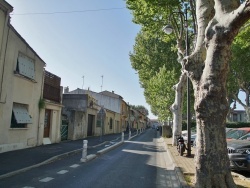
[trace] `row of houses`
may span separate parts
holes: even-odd
[[[10,23],[10,18],[9,14],[13,11],[13,7],[4,0],[0,0],[0,153],[20,149],[37,146],[44,144],[56,143],[66,139],[72,140],[85,138],[89,136],[96,136],[106,134],[119,133],[131,129],[145,128],[148,124],[149,120],[143,112],[130,108],[130,105],[124,101],[122,97],[113,92],[105,91],[98,93],[92,91],[79,89],[71,91],[66,87],[63,93],[63,88],[61,85],[61,78],[45,70],[46,64],[42,59],[21,36]]]
[[[88,90],[78,89],[71,91],[70,92],[67,86],[64,91],[63,98],[63,105],[62,116],[64,124],[68,125],[68,138],[72,140],[83,138],[89,136],[98,136],[104,134],[108,134],[119,133],[130,130],[135,130],[145,128],[149,125],[149,120],[143,111],[132,109],[129,104],[125,102],[121,96],[112,92],[107,91],[99,92],[99,93]]]

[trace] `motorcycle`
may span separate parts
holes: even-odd
[[[177,137],[177,149],[180,155],[183,156],[184,151],[185,153],[186,146],[184,142],[184,140],[182,136],[178,136],[180,137]]]

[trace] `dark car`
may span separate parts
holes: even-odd
[[[231,169],[241,171],[249,171],[250,173],[250,141],[246,140],[229,140],[228,142],[227,140],[228,157],[229,155],[230,165]]]

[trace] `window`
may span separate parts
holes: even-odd
[[[26,128],[28,123],[29,124],[32,123],[32,119],[28,112],[28,105],[23,104],[13,103],[13,107],[11,121],[11,128]]]
[[[236,122],[237,122],[237,114],[233,114],[233,121]]]
[[[34,80],[35,79],[35,75],[34,60],[33,60],[30,58],[20,53],[19,53],[17,61],[16,71],[17,73],[26,77]]]

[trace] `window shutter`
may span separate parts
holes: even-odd
[[[32,123],[32,120],[30,116],[26,107],[26,105],[18,104],[14,103],[13,106],[13,111],[15,118],[18,124],[19,123],[25,124],[28,123],[26,124],[30,123],[28,124]]]
[[[18,58],[18,62],[19,74],[23,74],[21,75],[25,76],[34,80],[35,79],[35,75],[34,60],[31,59],[26,56],[25,56],[21,54],[19,54]]]

